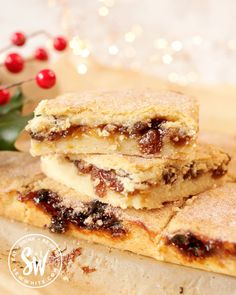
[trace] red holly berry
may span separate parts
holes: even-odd
[[[25,35],[21,32],[16,32],[12,34],[11,39],[12,43],[17,46],[23,46],[25,44],[26,40],[26,39]]]
[[[63,51],[67,46],[67,42],[65,38],[61,36],[59,36],[55,38],[53,44],[54,48],[59,51]]]
[[[8,89],[0,89],[0,105],[3,105],[9,102],[10,98],[10,91],[9,93]]]
[[[24,67],[24,61],[21,55],[20,55],[16,53],[11,53],[6,56],[5,62],[4,62],[7,69],[9,71],[12,73],[18,73],[22,71]]]
[[[54,86],[56,82],[56,76],[54,72],[52,70],[48,69],[44,69],[37,73],[36,77],[36,81],[39,87],[46,89],[48,89]]]
[[[44,61],[48,60],[48,55],[47,51],[43,48],[37,48],[34,54],[35,59],[42,61]]]

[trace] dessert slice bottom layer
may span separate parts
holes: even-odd
[[[108,205],[97,200],[89,201],[83,196],[64,186],[46,178],[31,185],[26,189],[16,192],[0,193],[0,215],[33,225],[46,228],[51,232],[59,234],[68,234],[73,236],[79,238],[124,250],[128,250],[135,253],[160,259],[157,248],[160,238],[160,234],[175,212],[183,204],[180,202],[165,205],[165,208],[153,210],[149,212],[141,210],[137,211],[133,209],[124,210]]]
[[[203,193],[198,196],[188,200],[183,208],[176,214],[162,233],[162,237],[159,246],[160,255],[166,261],[203,269],[215,272],[221,272],[232,275],[236,275],[236,187],[236,183],[228,183],[223,186]]]
[[[183,203],[179,202],[166,204],[163,208],[152,210],[119,209],[96,200],[92,202],[84,195],[78,193],[74,190],[41,175],[34,164],[37,160],[29,160],[29,156],[19,158],[18,153],[12,153],[12,162],[19,162],[18,166],[12,166],[11,170],[6,171],[7,161],[0,161],[0,178],[1,182],[0,195],[0,215],[40,227],[48,228],[51,232],[71,235],[77,238],[136,253],[157,259],[207,270],[236,276],[236,183],[228,183],[223,186],[201,194],[188,200]],[[6,182],[7,176],[17,178],[13,187]],[[21,168],[26,172],[22,176],[18,173]],[[35,169],[26,169],[25,163]],[[2,156],[6,157],[6,153],[2,153]],[[35,180],[31,179],[35,175]]]
[[[223,184],[229,161],[229,156],[220,150],[209,145],[199,145],[196,149],[196,153],[191,160],[176,160],[156,158],[154,159],[147,159],[140,157],[136,157],[117,155],[50,155],[41,158],[41,163],[42,171],[49,177],[75,190],[80,193],[88,195],[91,200],[98,199],[104,202],[124,209],[130,207],[137,209],[145,208],[150,209],[162,207],[164,203],[179,200],[189,196],[200,193],[215,186]]]

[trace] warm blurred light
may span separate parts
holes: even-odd
[[[107,16],[109,13],[109,9],[105,6],[103,6],[99,8],[98,13],[100,16]]]
[[[143,31],[143,29],[140,25],[136,24],[134,25],[133,25],[131,30],[136,36],[140,35]]]
[[[82,49],[80,53],[81,57],[85,58],[89,56],[90,54],[90,52],[88,48],[83,48],[85,49]]]
[[[51,49],[55,48],[53,46],[53,41],[51,40],[47,40],[46,43],[46,47],[50,49]]]
[[[168,54],[166,54],[162,56],[162,60],[164,64],[169,64],[173,61],[173,57],[170,55]]]
[[[157,49],[165,49],[168,45],[167,39],[166,41],[164,38],[158,38],[160,39],[156,39],[154,42],[154,47]]]
[[[82,40],[77,36],[71,40],[69,44],[72,49],[74,54],[77,55],[78,55],[84,58],[88,57],[90,55],[90,51],[88,47],[88,44],[84,41]]]
[[[77,36],[73,38],[72,38],[69,44],[71,45],[69,46],[73,49],[77,49],[80,48],[85,47],[85,43]]]
[[[136,37],[134,33],[132,32],[127,32],[124,37],[126,42],[132,43],[135,39]]]
[[[181,41],[176,40],[172,42],[171,45],[171,46],[174,51],[178,51],[182,50],[183,46]]]
[[[194,36],[193,35],[192,42],[196,45],[200,45],[202,42],[202,37],[198,35]]]
[[[77,67],[77,72],[82,75],[86,74],[88,69],[87,70],[87,66],[84,64],[79,64]]]
[[[118,47],[116,45],[113,45],[109,46],[108,50],[110,55],[116,55],[119,51]]]

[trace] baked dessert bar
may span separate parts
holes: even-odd
[[[156,248],[159,240],[159,235],[174,213],[182,204],[182,202],[178,202],[171,204],[167,204],[165,208],[152,210],[146,213],[147,211],[130,209],[124,210],[108,205],[97,200],[90,201],[86,196],[78,193],[71,189],[44,176],[40,171],[28,169],[31,167],[38,167],[38,160],[25,153],[9,152],[0,152],[0,215],[19,221],[40,227],[45,227],[54,233],[67,234],[90,241],[99,243],[124,250],[128,250],[142,255],[158,257],[158,253]],[[5,182],[7,175],[14,177],[18,175],[14,187]],[[29,176],[27,184],[25,175],[20,179],[20,173],[23,169]],[[10,166],[6,158],[11,158],[11,161],[19,164]],[[29,164],[30,161],[32,166],[26,166],[25,163]],[[35,176],[35,182],[31,179]]]
[[[236,183],[228,183],[223,186],[201,194],[187,201],[185,205],[170,222],[162,234],[162,237],[159,249],[164,260],[175,263],[203,269],[215,272],[220,272],[232,275],[236,275],[236,189]]]
[[[224,186],[204,193],[185,202],[168,203],[163,208],[150,210],[120,209],[96,200],[90,202],[85,195],[80,194],[74,190],[43,176],[35,167],[38,165],[36,159],[30,159],[28,155],[11,152],[4,153],[0,154],[0,215],[40,227],[48,228],[51,232],[70,235],[82,239],[152,257],[158,260],[163,260],[236,276],[236,210],[236,183],[228,183]],[[16,176],[15,186],[9,186],[5,180],[7,176]],[[6,157],[10,157],[19,164],[6,169],[7,165]],[[21,179],[19,173],[23,169],[27,171]],[[24,165],[30,162],[33,170]],[[26,173],[30,176],[27,184]],[[31,180],[35,175],[35,181]]]
[[[182,198],[200,193],[224,182],[230,157],[219,149],[207,144],[201,144],[196,146],[196,152],[191,160],[187,159],[183,160],[176,160],[164,158],[155,158],[151,159],[134,156],[112,155],[50,155],[41,157],[41,163],[42,171],[50,178],[76,190],[77,192],[88,195],[90,200],[97,199],[101,201],[124,209],[128,207],[133,207],[137,209],[146,208],[161,208],[165,202],[175,201]]]
[[[235,278],[202,270],[192,269],[185,267],[168,263],[161,262],[128,252],[80,240],[79,241],[69,236],[50,234],[46,229],[42,229],[12,221],[10,222],[5,217],[0,217],[0,238],[1,246],[0,250],[1,268],[1,277],[8,277],[8,261],[6,254],[17,239],[27,234],[37,233],[45,235],[54,240],[63,251],[63,264],[62,271],[59,278],[53,282],[53,288],[50,294],[58,293],[58,289],[63,294],[77,294],[79,289],[79,295],[119,295],[123,294],[156,295],[175,295],[179,294],[190,295],[196,295],[196,289],[199,295],[207,294],[222,295],[233,295],[236,289],[236,282]],[[9,294],[14,294],[21,288],[16,286],[9,275],[9,279],[2,280],[1,285],[2,291],[5,285]],[[49,255],[49,263],[52,268],[58,261],[56,256],[51,253]],[[24,267],[21,259],[16,259],[17,264]]]
[[[158,156],[166,156],[175,158],[179,158],[180,156],[187,157],[194,147],[198,129],[198,106],[195,100],[184,95],[175,92],[133,91],[129,90],[127,91],[103,91],[68,94],[64,95],[52,100],[45,100],[41,101],[35,111],[35,115],[26,128],[30,134],[32,139],[31,152],[34,155],[42,155],[54,153],[69,153],[73,154],[84,153],[112,154],[117,153],[131,155],[136,155],[148,157]]]

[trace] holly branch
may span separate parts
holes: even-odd
[[[38,87],[45,89],[51,89],[56,83],[56,75],[51,69],[41,69],[34,77],[30,77],[21,81],[17,81],[11,84],[4,85],[0,85],[0,150],[11,150],[15,149],[14,145],[15,141],[22,129],[24,128],[28,121],[32,116],[32,114],[25,116],[21,114],[23,106],[25,100],[22,91],[19,87],[26,83],[30,83],[35,82]],[[33,38],[41,34],[45,35],[52,40],[54,49],[58,51],[62,51],[66,49],[67,45],[67,39],[61,36],[54,37],[50,34],[44,31],[38,31],[31,34],[27,35],[22,32],[15,32],[10,39],[10,43],[1,49],[0,50],[0,54],[7,52],[3,62],[0,66],[7,70],[9,72],[15,74],[22,72],[24,70],[26,62],[34,60],[45,61],[49,59],[49,52],[43,47],[38,47],[34,52],[33,56],[26,60],[19,53],[13,52],[8,52],[11,48],[19,46],[24,46],[30,38]],[[14,94],[11,96],[10,90],[16,87],[18,87]]]

